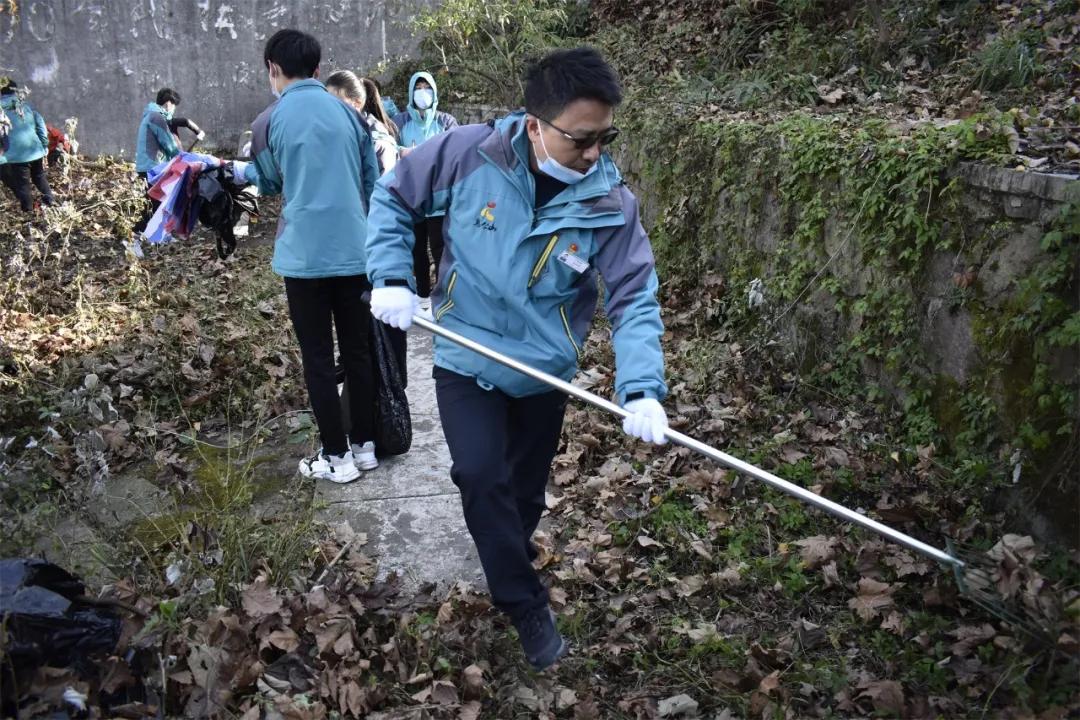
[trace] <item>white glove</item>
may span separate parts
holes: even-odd
[[[196,136],[196,140],[200,141],[204,139],[206,135],[205,131],[201,130],[200,129]]]
[[[419,298],[407,287],[396,286],[390,287],[374,288],[371,292],[371,298],[370,303],[372,315],[381,322],[401,330],[408,330],[412,323],[413,314],[419,309]]]
[[[665,430],[668,426],[668,420],[662,405],[656,400],[649,397],[627,402],[623,407],[632,414],[623,420],[623,430],[627,434],[658,445],[666,444]]]
[[[232,163],[233,177],[234,184],[242,186],[250,183],[246,178],[246,169],[250,163],[233,159]]]

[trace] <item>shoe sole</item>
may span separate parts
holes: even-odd
[[[369,471],[377,468],[379,465],[378,461],[372,461],[369,463],[364,463],[356,462],[355,466],[358,470],[365,471]]]
[[[345,472],[329,474],[325,474],[310,472],[306,472],[302,467],[298,469],[299,473],[305,478],[317,480],[323,480],[337,484],[347,484],[359,478],[361,473],[352,465],[352,473]]]

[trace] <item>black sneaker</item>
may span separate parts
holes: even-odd
[[[537,672],[545,670],[553,665],[568,652],[568,645],[558,631],[555,622],[555,615],[547,605],[529,612],[514,622],[527,660]]]

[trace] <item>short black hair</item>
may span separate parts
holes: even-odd
[[[8,79],[7,84],[2,88],[0,88],[0,94],[5,95],[15,94],[18,87],[18,85],[16,81]]]
[[[622,102],[621,85],[618,76],[597,50],[590,47],[579,47],[572,49],[551,52],[529,66],[525,74],[525,107],[528,112],[538,117],[549,120],[559,116],[567,105],[578,99],[592,99],[614,107]]]
[[[170,88],[161,88],[158,92],[156,98],[156,105],[163,106],[166,102],[171,102],[177,105],[181,102],[181,97],[177,92]]]
[[[279,65],[283,73],[289,78],[308,78],[313,77],[321,60],[321,46],[313,36],[294,29],[281,29],[267,40],[264,50],[264,64],[268,67],[271,62]]]

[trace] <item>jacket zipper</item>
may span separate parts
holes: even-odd
[[[559,310],[566,334],[575,352],[577,358],[580,363],[582,356],[582,351],[577,342],[573,336],[567,314],[565,309],[565,305],[560,305]]]
[[[547,262],[554,247],[558,240],[559,235],[553,234],[533,268],[527,287],[530,288],[538,281],[544,266]]]
[[[440,321],[444,314],[454,306],[454,302],[452,298],[452,294],[457,278],[457,271],[455,270],[451,275],[450,279],[447,285],[447,298],[443,305],[438,308],[435,314],[436,321]]]

